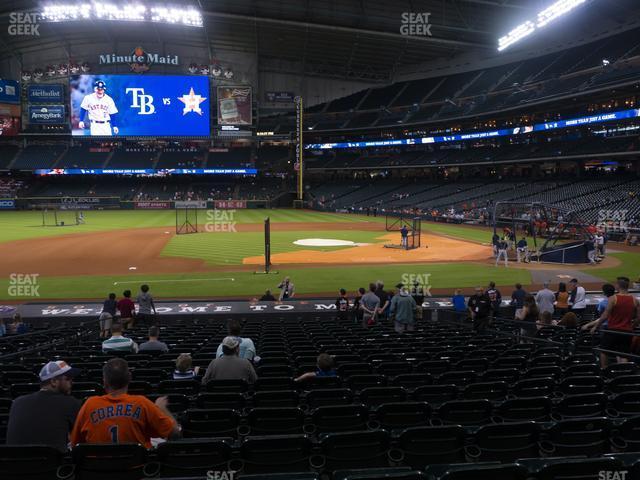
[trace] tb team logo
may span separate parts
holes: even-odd
[[[138,115],[150,115],[156,112],[153,96],[145,93],[145,88],[131,87],[125,90],[126,94],[132,94],[132,99],[131,108],[139,109]],[[176,98],[184,104],[183,115],[192,112],[202,115],[202,110],[200,106],[207,98],[195,93],[194,88],[191,86],[189,93],[186,93],[181,96]],[[164,106],[171,106],[171,98],[166,97],[161,99]]]

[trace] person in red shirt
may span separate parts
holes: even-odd
[[[121,322],[125,328],[129,328],[133,327],[135,315],[135,305],[131,298],[131,291],[126,289],[123,293],[123,298],[117,302],[117,309],[120,313],[121,317]]]
[[[155,404],[145,397],[138,395],[129,395],[127,391],[131,376],[126,360],[119,358],[113,358],[106,363],[103,369],[103,379],[106,395],[89,397],[80,409],[70,436],[72,445],[84,443],[139,443],[151,449],[151,438],[174,438],[179,436],[180,428],[167,407],[167,396],[161,397],[156,400]]]
[[[593,334],[606,319],[608,324],[603,333],[600,345],[601,349],[621,353],[630,353],[633,336],[628,334],[633,332],[634,327],[640,317],[640,301],[628,292],[630,280],[625,277],[618,277],[616,284],[618,293],[608,298],[607,307],[598,319],[583,325],[582,330],[589,330]],[[602,369],[607,367],[609,353],[600,351],[600,358]],[[624,363],[629,361],[627,357],[617,356],[617,363]]]

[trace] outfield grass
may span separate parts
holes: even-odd
[[[37,211],[0,211],[0,243],[7,241],[71,234],[134,228],[167,227],[175,227],[175,212],[171,210],[106,210],[102,211],[85,211],[85,224],[60,227],[53,226],[47,227],[42,227],[42,213]],[[292,210],[276,210],[245,209],[234,211],[234,216],[232,220],[240,224],[255,223],[262,223],[268,215],[273,223],[304,222],[328,223],[339,222],[360,222],[363,218],[344,214],[337,214]],[[202,212],[199,218],[199,223],[204,224],[207,220],[206,214]]]
[[[343,267],[325,266],[280,269],[279,275],[256,275],[249,271],[226,271],[242,263],[242,258],[263,254],[263,232],[242,232],[174,236],[162,252],[162,256],[180,256],[202,259],[211,265],[231,267],[222,272],[170,274],[147,276],[139,274],[129,274],[117,276],[102,276],[48,277],[39,279],[40,297],[50,299],[98,299],[113,291],[118,293],[127,288],[135,290],[139,284],[145,282],[150,284],[156,296],[162,298],[213,297],[254,297],[260,295],[268,288],[273,290],[283,275],[291,276],[300,294],[332,293],[343,286],[351,292],[373,280],[382,279],[389,288],[411,275],[430,275],[429,283],[433,289],[452,290],[459,287],[472,287],[493,280],[499,285],[512,285],[517,282],[527,285],[531,283],[531,276],[528,270],[516,268],[505,269],[471,263],[453,263],[359,266],[347,265]],[[87,224],[78,226],[60,227],[41,227],[42,216],[39,212],[0,212],[0,243],[13,240],[130,228],[161,227],[174,228],[176,215],[172,210],[90,211],[85,214]],[[322,229],[322,222],[384,222],[384,217],[372,217],[291,210],[236,210],[233,220],[240,224],[261,223],[267,215],[274,223],[287,222],[314,222],[318,224],[315,230],[272,232],[272,253],[307,249],[316,250],[336,250],[342,247],[301,247],[291,244],[296,239],[314,237],[334,238],[373,244],[384,233],[360,230],[327,231]],[[490,242],[490,230],[442,223],[423,223],[423,234],[436,233],[460,239],[483,243]],[[619,267],[604,269],[582,269],[586,273],[609,280],[623,274],[635,280],[640,272],[640,254],[626,253],[612,254],[623,262]],[[17,300],[8,295],[9,279],[0,279],[0,300]]]

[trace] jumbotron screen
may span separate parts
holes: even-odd
[[[149,76],[127,75],[80,75],[70,77],[71,127],[73,136],[210,136],[210,117],[209,78],[204,76]]]

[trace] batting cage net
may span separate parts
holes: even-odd
[[[385,230],[391,232],[398,232],[398,243],[385,244],[385,248],[396,248],[408,250],[419,248],[421,245],[421,218],[417,217],[406,217],[402,216],[398,217],[387,215],[385,221]]]
[[[176,208],[176,234],[189,234],[198,232],[198,209],[194,207],[183,207],[181,208]]]
[[[589,230],[589,226],[574,212],[558,206],[534,202],[497,202],[494,207],[493,218],[494,238],[504,238],[508,244],[508,255],[523,258],[527,261],[539,261],[553,263],[589,263],[587,243],[593,241],[593,235]],[[517,247],[517,243],[524,238],[526,242],[526,248]]]
[[[84,224],[85,222],[84,213],[74,210],[67,210],[51,207],[45,207],[42,211],[42,226],[67,226]]]

